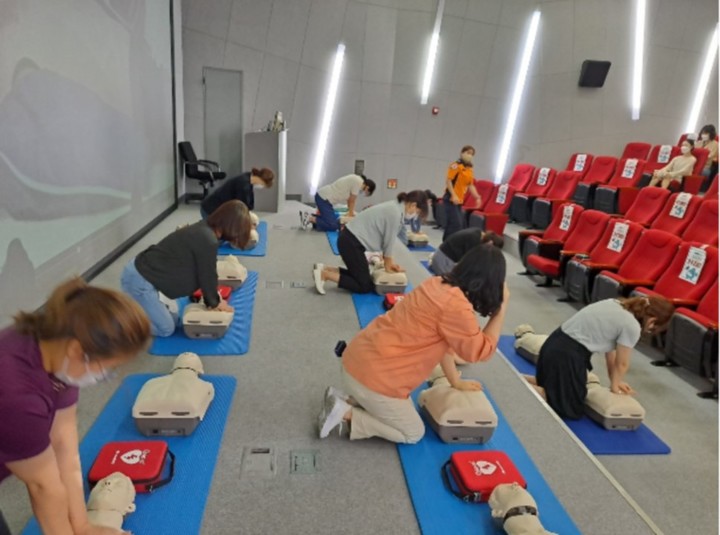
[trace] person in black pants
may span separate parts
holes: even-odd
[[[468,228],[455,233],[442,243],[437,251],[432,256],[429,267],[431,271],[437,275],[442,275],[451,271],[454,267],[467,252],[479,245],[485,243],[491,243],[498,248],[502,248],[504,244],[504,238],[491,231],[486,231],[476,228]]]
[[[0,535],[11,535],[11,534],[10,530],[5,521],[1,510],[0,512]]]
[[[464,220],[462,210],[462,206],[467,191],[480,203],[480,197],[474,185],[472,165],[475,149],[470,145],[462,147],[460,158],[456,161],[450,164],[447,172],[445,192],[443,198],[443,204],[446,214],[445,230],[443,236],[443,242],[456,232],[464,228]]]
[[[325,295],[324,282],[328,280],[338,283],[338,287],[356,293],[370,293],[375,289],[365,252],[382,252],[385,269],[390,272],[400,272],[405,271],[393,261],[392,252],[396,238],[400,235],[405,219],[426,218],[428,207],[427,196],[422,190],[417,190],[407,193],[400,193],[395,200],[382,203],[369,208],[361,212],[347,224],[338,236],[338,249],[346,268],[326,267],[322,264],[314,264],[313,275],[316,288],[321,295]]]
[[[201,203],[201,215],[204,220],[224,203],[231,200],[241,200],[250,210],[254,210],[254,189],[271,188],[275,177],[273,170],[266,168],[258,169],[254,168],[251,171],[225,180],[221,186],[211,192]]]

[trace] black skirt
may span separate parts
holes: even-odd
[[[550,335],[541,348],[538,359],[536,380],[538,385],[544,388],[548,403],[562,418],[579,419],[584,415],[584,404],[587,393],[587,371],[592,369],[590,358],[592,353],[584,346],[566,334],[559,327]]]

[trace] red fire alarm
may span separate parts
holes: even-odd
[[[438,115],[439,113],[439,107],[435,106],[433,106],[431,112],[433,116]]]

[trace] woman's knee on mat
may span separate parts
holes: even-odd
[[[420,441],[424,437],[425,431],[425,427],[421,419],[418,417],[417,421],[416,421],[402,429],[399,429],[405,438],[405,443],[410,444],[414,444]]]

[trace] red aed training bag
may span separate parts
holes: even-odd
[[[228,299],[233,289],[229,286],[223,285],[218,285],[218,293],[222,300],[226,300]],[[192,295],[190,299],[193,302],[199,302],[202,298],[202,290],[198,288]]]
[[[396,304],[404,299],[405,294],[399,293],[388,293],[384,295],[383,305],[385,310],[389,310],[393,308]]]
[[[456,496],[467,502],[486,502],[497,485],[517,483],[524,488],[528,487],[526,482],[518,470],[507,455],[503,452],[490,450],[454,452],[442,468],[442,475],[446,488]],[[450,481],[451,477],[454,485]]]
[[[88,480],[91,487],[102,479],[115,472],[119,472],[130,478],[134,484],[136,492],[141,493],[151,492],[156,489],[169,483],[173,478],[175,457],[169,449],[167,443],[162,441],[124,441],[120,442],[110,442],[103,447],[96,458],[88,474]],[[163,474],[166,464],[170,464],[167,477],[163,479]]]

